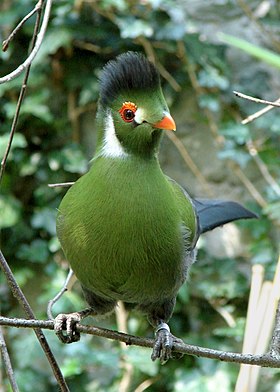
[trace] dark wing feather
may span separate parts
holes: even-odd
[[[199,220],[199,224],[200,234],[211,230],[217,227],[230,222],[240,219],[244,219],[257,218],[258,216],[254,213],[244,207],[240,204],[236,202],[230,201],[217,200],[201,199],[193,199],[193,203],[196,209]]]

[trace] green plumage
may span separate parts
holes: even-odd
[[[57,232],[66,256],[79,280],[86,288],[105,298],[136,303],[147,303],[174,297],[185,278],[186,269],[184,265],[187,254],[192,248],[195,230],[195,216],[191,203],[176,186],[165,177],[159,166],[157,158],[145,159],[132,156],[126,159],[97,157],[94,161],[91,170],[73,185],[64,198],[60,206],[57,224]]]

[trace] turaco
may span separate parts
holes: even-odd
[[[147,315],[149,323],[155,328],[155,340],[151,358],[165,363],[172,355],[172,345],[177,339],[171,334],[167,323],[172,314],[178,291],[186,279],[189,269],[195,258],[195,247],[200,234],[228,222],[242,218],[254,218],[254,214],[237,203],[215,200],[193,200],[183,188],[162,172],[158,159],[159,144],[164,130],[171,131],[176,128],[161,89],[159,73],[153,64],[140,53],[128,52],[105,64],[100,80],[100,96],[97,115],[98,138],[97,147],[90,170],[84,175],[68,190],[59,207],[57,221],[57,234],[67,259],[80,282],[89,307],[79,312],[58,315],[55,320],[55,330],[62,341],[67,343],[80,339],[74,325],[88,315],[102,315],[112,312],[119,300],[133,304]]]

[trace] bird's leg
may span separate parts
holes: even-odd
[[[159,358],[161,363],[162,364],[166,363],[171,357],[172,348],[173,344],[173,337],[170,331],[169,325],[163,322],[160,322],[157,327],[155,333],[155,340],[152,353],[151,358],[153,361]]]
[[[97,314],[92,308],[86,308],[84,310],[67,314],[59,314],[54,320],[54,329],[56,334],[61,341],[61,342],[69,344],[69,343],[76,342],[80,340],[80,334],[76,328],[76,324],[80,322],[84,318],[90,315]]]
[[[76,324],[89,315],[94,316],[101,315],[105,315],[113,311],[116,305],[116,301],[115,301],[101,297],[83,286],[82,287],[83,292],[87,303],[88,303],[89,307],[81,311],[76,312],[67,314],[60,314],[55,318],[54,323],[54,329],[56,334],[60,340],[64,343],[70,343],[75,342],[80,340],[80,334],[76,328]]]
[[[182,354],[178,353],[172,353],[173,343],[183,343],[183,341],[171,334],[168,324],[161,321],[158,325],[155,332],[155,340],[152,353],[151,358],[154,362],[158,357],[162,365],[166,363],[169,359],[174,358],[178,359],[182,357]]]

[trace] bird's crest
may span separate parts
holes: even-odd
[[[103,69],[100,79],[100,102],[102,106],[106,106],[112,102],[122,91],[153,90],[159,88],[160,84],[160,79],[158,71],[155,67],[143,54],[135,52],[128,52],[118,56],[116,59],[108,62]]]

